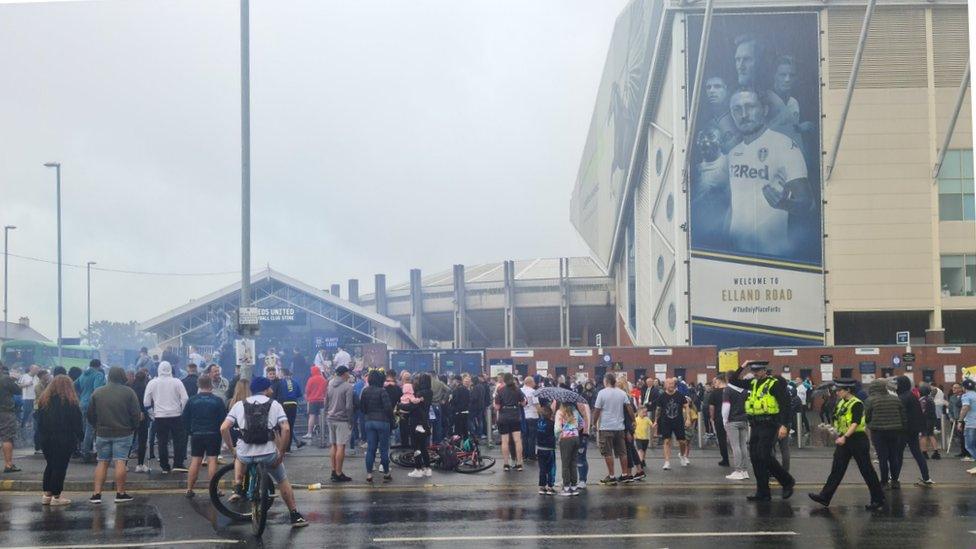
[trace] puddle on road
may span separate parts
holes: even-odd
[[[80,501],[67,507],[48,507],[34,501],[28,504],[0,501],[0,532],[4,532],[8,539],[16,540],[21,533],[32,543],[78,543],[124,537],[126,541],[143,541],[161,537],[163,526],[162,520],[156,507],[135,502],[116,506],[93,506]]]

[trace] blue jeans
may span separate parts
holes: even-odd
[[[483,412],[479,414],[476,410],[468,413],[468,432],[471,436],[476,438],[480,436],[480,425],[483,421]]]
[[[363,416],[362,412],[358,411],[354,413],[353,421],[351,423],[351,435],[349,443],[350,444],[350,448],[354,450],[357,446],[357,442],[365,438],[364,428],[362,428]]]
[[[389,454],[391,426],[389,422],[383,421],[365,421],[365,434],[367,442],[366,460],[366,468],[368,475],[373,473],[377,449],[379,448],[381,469],[385,473],[389,473]]]
[[[34,410],[34,399],[29,400],[25,399],[21,401],[22,403],[20,422],[21,428],[24,428],[27,423],[32,419]]]
[[[579,445],[577,458],[578,480],[582,482],[587,482],[588,474],[589,467],[586,453],[589,437],[585,436],[579,436]]]
[[[976,456],[976,427],[972,428],[964,428],[964,441],[966,449],[970,454],[970,456]]]
[[[524,425],[522,431],[524,451],[524,456],[535,456],[536,452],[536,448],[537,428],[538,418],[526,418],[522,420]]]
[[[87,456],[93,454],[93,450],[95,437],[95,432],[94,427],[87,420],[83,422],[84,424],[84,436],[80,451],[81,451],[82,455]],[[82,411],[82,416],[87,418],[87,406],[85,406]]]

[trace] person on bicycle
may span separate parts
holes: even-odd
[[[237,461],[245,466],[258,463],[266,464],[268,473],[275,482],[290,513],[291,527],[303,527],[308,525],[306,519],[298,512],[292,487],[287,479],[285,469],[282,462],[290,441],[290,430],[287,417],[281,404],[271,399],[273,389],[271,380],[263,377],[256,377],[250,383],[251,396],[235,404],[229,412],[220,429],[223,441],[232,451]],[[230,497],[233,502],[245,496],[242,478],[235,475],[234,494]],[[230,433],[235,424],[241,429],[241,435],[234,447]],[[266,419],[265,424],[255,423],[249,425],[252,421]]]

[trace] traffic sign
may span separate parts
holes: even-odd
[[[607,364],[611,363],[612,359],[610,354],[604,354],[602,358],[604,363],[608,363]]]

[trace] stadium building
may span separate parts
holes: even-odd
[[[964,0],[825,1],[821,0],[633,0],[618,17],[571,203],[571,221],[613,280],[619,345],[750,347],[893,344],[898,331],[910,331],[913,344],[976,343],[976,253],[967,5]]]

